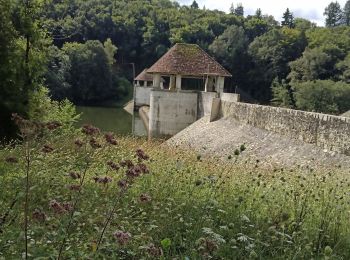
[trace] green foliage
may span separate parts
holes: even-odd
[[[295,102],[293,98],[293,95],[291,87],[284,81],[280,83],[277,78],[272,82],[272,87],[271,85],[273,95],[272,104],[278,106],[289,108],[295,108]]]
[[[84,44],[74,43],[66,43],[62,49],[63,53],[62,57],[68,56],[70,63],[67,81],[70,87],[65,95],[66,96],[70,97],[75,104],[97,104],[107,100],[116,100],[128,92],[128,87],[131,89],[123,80],[120,85],[119,80],[112,69],[113,55],[117,48],[107,41],[105,47],[98,41],[88,41]]]
[[[349,53],[344,60],[339,62],[336,64],[336,68],[340,71],[340,74],[339,79],[347,83],[350,83],[350,53]]]
[[[59,101],[55,101],[50,98],[48,88],[42,87],[32,93],[29,100],[29,110],[28,115],[30,119],[39,122],[57,122],[61,124],[63,132],[67,133],[76,131],[74,125],[80,117],[77,113],[74,106],[71,102],[66,99]]]
[[[334,67],[336,60],[332,59],[332,57],[320,48],[316,48],[312,49],[307,48],[304,52],[302,57],[290,63],[291,71],[287,77],[293,81],[307,81],[319,79],[327,79],[334,75]]]
[[[342,114],[350,109],[350,84],[343,82],[336,82],[329,80],[318,80],[314,81],[309,81],[298,83],[293,84],[293,88],[295,92],[296,105],[298,109],[309,111],[313,111],[318,112],[336,114]]]
[[[28,111],[29,96],[31,92],[39,88],[43,80],[43,76],[46,69],[46,51],[47,47],[50,43],[45,32],[40,26],[41,18],[39,14],[42,9],[42,2],[38,0],[22,1],[1,1],[0,4],[1,27],[0,34],[0,123],[2,126],[0,129],[0,137],[15,135],[16,130],[10,119],[11,113],[16,112],[25,116]]]
[[[260,78],[260,89],[259,95],[266,99],[271,100],[271,92],[270,87],[272,82],[274,78],[283,79],[288,75],[289,71],[288,62],[295,60],[296,58],[300,56],[304,49],[306,44],[304,34],[298,30],[285,27],[279,30],[274,29],[261,36],[256,38],[249,46],[249,54],[253,57],[256,68],[254,74],[254,78]],[[266,87],[267,84],[269,87]]]
[[[347,26],[350,26],[350,0],[347,0],[343,9],[343,14],[342,16],[343,20],[343,24]]]
[[[116,62],[115,58],[114,58],[117,52],[118,48],[115,46],[113,44],[110,38],[108,38],[104,43],[104,49],[106,53],[108,60],[109,65],[112,66]]]
[[[326,8],[324,12],[324,16],[326,16],[326,18],[325,23],[327,27],[334,27],[342,24],[342,10],[340,4],[337,2],[331,2]]]
[[[348,220],[349,205],[347,201],[349,181],[346,170],[336,169],[328,171],[296,168],[291,171],[280,169],[266,170],[255,164],[226,164],[213,158],[197,162],[195,154],[168,149],[164,146],[141,139],[117,138],[107,134],[109,142],[92,127],[83,130],[94,135],[73,134],[64,138],[55,134],[58,129],[42,134],[34,141],[0,149],[0,220],[0,257],[6,259],[22,259],[25,245],[24,230],[25,213],[23,206],[26,194],[23,189],[26,172],[26,149],[30,149],[28,204],[28,253],[31,258],[58,258],[60,250],[62,259],[244,259],[250,258],[265,259],[321,259],[328,258],[350,259],[349,243],[350,231]],[[152,160],[142,162],[149,172],[136,177],[125,177],[133,173],[146,151]],[[117,146],[110,144],[113,140],[118,142]],[[144,150],[134,153],[140,147]],[[129,187],[124,186],[126,180]]]
[[[283,12],[283,17],[282,17],[283,19],[281,23],[282,26],[287,26],[285,27],[293,28],[295,27],[295,23],[293,13],[290,12],[289,8],[287,8],[285,12],[284,14]]]

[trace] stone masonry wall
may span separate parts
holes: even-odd
[[[238,121],[247,124],[283,135],[304,141],[305,142],[315,144],[329,151],[339,152],[350,156],[350,118],[341,117],[317,113],[307,112],[275,107],[257,105],[235,102],[221,101],[220,116],[223,117],[232,117]]]

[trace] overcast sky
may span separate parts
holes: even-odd
[[[228,12],[232,2],[236,5],[241,2],[245,10],[245,15],[254,14],[257,8],[261,8],[263,14],[268,14],[274,16],[276,20],[280,21],[283,13],[287,7],[293,12],[295,17],[300,17],[305,18],[317,23],[320,27],[324,25],[324,20],[323,13],[326,6],[333,0],[292,0],[288,1],[284,0],[239,0],[235,1],[229,0],[196,0],[201,8],[205,5],[209,9],[216,9]],[[182,4],[191,4],[194,0],[176,0]],[[344,7],[346,0],[337,0],[343,8]]]

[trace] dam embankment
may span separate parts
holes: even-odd
[[[240,160],[257,161],[267,164],[287,166],[292,167],[299,166],[316,166],[331,167],[340,166],[350,168],[350,122],[348,118],[294,110],[235,102],[228,102],[221,99],[218,119],[211,123],[208,116],[199,120],[167,141],[169,145],[193,149],[202,154],[206,155],[217,156],[224,159],[235,158],[235,152],[242,144],[246,149],[239,156]]]

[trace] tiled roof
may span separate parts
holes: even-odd
[[[147,73],[147,69],[145,69],[134,79],[137,81],[153,81],[153,79],[152,75]]]
[[[146,71],[149,73],[157,73],[171,75],[178,74],[186,76],[197,76],[214,75],[227,77],[231,77],[232,75],[209,55],[197,45],[193,44],[181,44],[183,43],[175,45],[164,55],[149,69]]]

